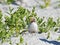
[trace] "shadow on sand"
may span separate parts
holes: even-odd
[[[45,39],[39,39],[42,41],[50,43],[56,45],[60,45],[60,42],[56,41],[49,41]]]

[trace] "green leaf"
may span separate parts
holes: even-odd
[[[47,38],[47,39],[50,38],[50,33],[49,31]]]
[[[21,35],[20,37],[20,43],[24,43],[22,42],[24,41]]]

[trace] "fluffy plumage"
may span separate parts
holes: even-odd
[[[31,22],[28,27],[28,31],[32,33],[38,32],[38,26],[36,22],[34,17],[32,17],[31,16],[30,21]]]

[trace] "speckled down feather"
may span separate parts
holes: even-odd
[[[38,32],[38,26],[36,22],[33,22],[29,25],[28,30],[30,32]]]

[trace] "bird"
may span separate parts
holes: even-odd
[[[35,17],[30,17],[30,24],[28,26],[28,32],[33,33],[37,33],[38,31],[38,25],[37,25]]]

